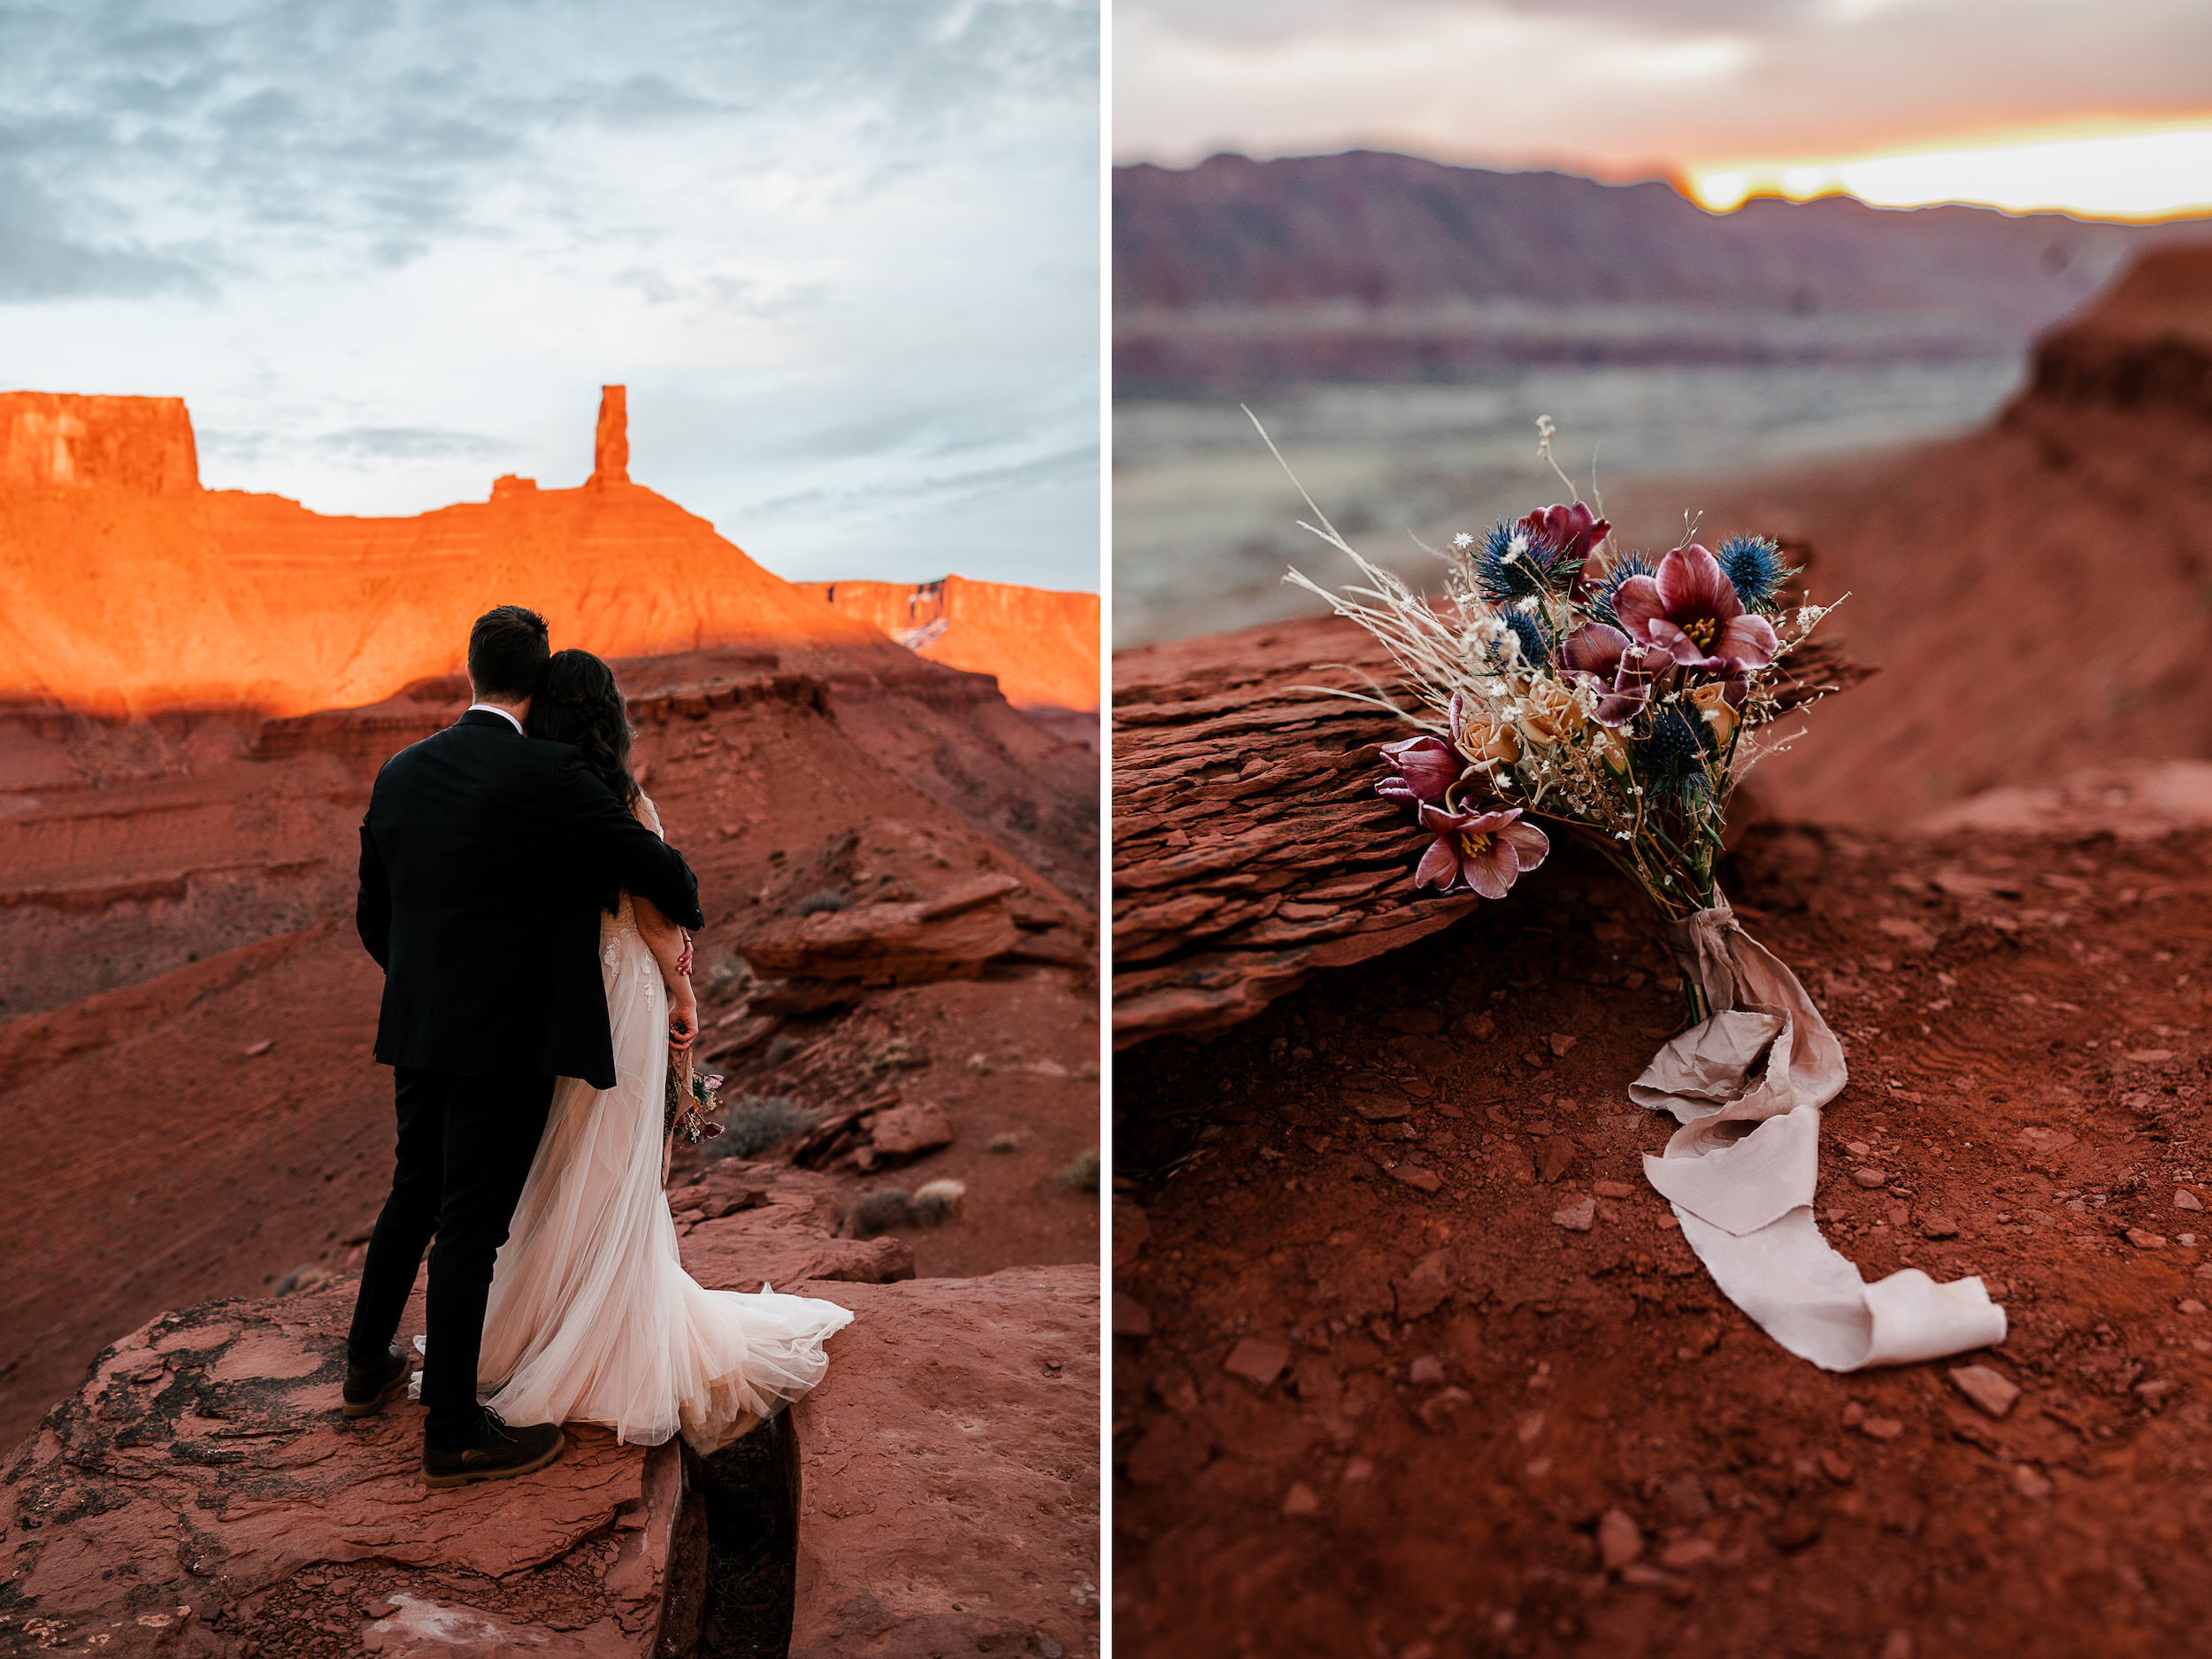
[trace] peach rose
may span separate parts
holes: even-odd
[[[1455,723],[1456,748],[1471,764],[1479,764],[1493,762],[1511,764],[1520,758],[1520,742],[1514,727],[1482,715],[1471,715]]]
[[[1586,723],[1586,718],[1571,687],[1546,675],[1532,679],[1523,697],[1519,725],[1521,734],[1530,741],[1546,748],[1555,747],[1569,738]]]
[[[1689,699],[1707,725],[1713,730],[1718,745],[1724,749],[1733,735],[1738,721],[1738,712],[1727,701],[1727,683],[1721,681],[1708,681],[1689,689]]]

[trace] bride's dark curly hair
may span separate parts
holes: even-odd
[[[608,664],[588,651],[570,648],[549,657],[532,702],[526,726],[528,736],[569,743],[578,749],[588,768],[599,777],[626,808],[632,806],[641,791],[628,766],[634,732],[627,719],[626,701]]]

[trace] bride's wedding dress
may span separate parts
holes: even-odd
[[[749,1294],[706,1290],[685,1272],[662,1183],[668,995],[626,893],[616,914],[603,917],[600,950],[618,1084],[603,1094],[576,1079],[557,1079],[549,1118],[494,1271],[480,1366],[480,1388],[494,1390],[484,1402],[510,1422],[604,1424],[627,1442],[657,1446],[679,1432],[703,1454],[721,1448],[817,1385],[827,1370],[824,1342],[854,1317],[831,1302],[764,1291]],[[650,802],[641,798],[639,815],[657,833],[661,828]]]

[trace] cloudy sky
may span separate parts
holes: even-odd
[[[588,475],[600,384],[628,384],[633,476],[702,516],[788,578],[969,576],[1087,589],[1098,587],[1099,11],[1087,0],[0,0],[0,388],[184,396],[195,419],[205,484],[282,493],[321,511],[402,515],[486,495],[495,473],[572,486]]]
[[[2212,124],[2212,30],[2204,0],[1121,0],[1115,7],[1115,150],[1118,158],[1186,165],[1222,149],[1257,155],[1325,152],[1363,144],[1490,165],[1561,165],[1614,179],[1660,176],[1678,168],[1852,156],[1877,150],[1932,149],[2062,126],[2093,131],[2179,119]],[[2212,201],[2212,175],[2198,182]]]

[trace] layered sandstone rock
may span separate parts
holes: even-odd
[[[55,488],[75,491],[108,489],[163,496],[191,495],[199,488],[195,437],[183,399],[172,397],[99,396],[20,391],[0,393],[0,488]]]
[[[1125,650],[1115,655],[1114,764],[1114,1033],[1119,1047],[1175,1030],[1195,1034],[1240,1022],[1320,968],[1359,961],[1446,926],[1473,902],[1468,895],[1415,897],[1409,873],[1424,841],[1396,806],[1374,795],[1375,746],[1402,734],[1399,721],[1370,707],[1299,688],[1322,678],[1310,664],[1328,661],[1387,675],[1392,664],[1369,634],[1333,618]]]
[[[434,1651],[483,1659],[511,1650],[550,1659],[680,1659],[697,1643],[711,1548],[693,1464],[675,1443],[649,1451],[578,1426],[562,1459],[537,1475],[442,1494],[419,1483],[420,1412],[403,1402],[372,1418],[349,1422],[337,1411],[342,1343],[356,1281],[342,1278],[297,1297],[212,1302],[159,1316],[102,1355],[81,1390],[50,1413],[10,1465],[0,1495],[0,1579],[11,1587],[0,1645],[19,1636],[39,1652],[235,1654],[250,1640],[265,1654]],[[912,1278],[912,1253],[896,1238],[841,1239],[842,1188],[818,1174],[729,1161],[674,1194],[686,1269],[710,1288],[748,1291],[818,1279],[838,1286]],[[402,1339],[423,1328],[420,1284],[401,1324]]]
[[[470,620],[497,603],[526,603],[546,617],[557,643],[620,657],[752,644],[799,658],[810,652],[863,657],[891,650],[879,634],[764,570],[703,520],[628,479],[620,388],[608,388],[593,481],[580,489],[503,488],[490,499],[406,518],[326,518],[282,497],[197,489],[188,419],[177,399],[86,399],[12,393],[0,404],[0,699],[112,714],[242,704],[280,715],[376,702],[411,681],[458,670]]]
[[[792,1659],[918,1659],[922,1655],[984,1652],[1052,1658],[1097,1651],[1100,1274],[1086,1265],[1010,1269],[984,1278],[825,1288],[857,1316],[832,1342],[828,1379],[793,1411],[804,1463]]]
[[[1020,933],[1003,901],[1022,885],[1011,876],[985,875],[956,885],[938,895],[909,902],[876,902],[770,922],[753,931],[741,949],[746,959],[763,979],[847,979],[882,985],[976,975],[988,961],[1014,949]]]
[[[263,1655],[529,1652],[535,1659],[628,1659],[693,1651],[707,1558],[703,1519],[675,1443],[653,1452],[617,1444],[606,1432],[575,1428],[564,1457],[534,1476],[440,1493],[420,1484],[420,1411],[404,1404],[354,1422],[337,1410],[352,1280],[311,1294],[274,1302],[219,1302],[159,1316],[103,1354],[81,1390],[54,1410],[12,1460],[0,1497],[0,1580],[9,1587],[0,1644],[15,1652],[237,1655],[252,1641]],[[403,1329],[420,1329],[419,1292]]]
[[[868,622],[923,657],[956,668],[995,675],[1010,703],[1027,710],[1095,711],[1100,706],[1101,606],[1099,595],[972,580],[956,575],[916,586],[875,581],[844,581],[820,585],[816,591],[841,614]]]
[[[336,1409],[353,1279],[290,1298],[212,1302],[160,1316],[110,1348],[16,1455],[0,1487],[0,1647],[69,1654],[451,1655],[453,1659],[680,1659],[696,1651],[719,1560],[756,1542],[721,1534],[699,1492],[732,1473],[714,1459],[703,1470],[676,1442],[649,1451],[576,1426],[563,1458],[534,1476],[437,1494],[419,1485],[420,1411],[403,1402],[356,1422]],[[984,1279],[911,1282],[911,1252],[895,1238],[839,1239],[843,1189],[825,1176],[731,1160],[673,1193],[687,1270],[710,1288],[751,1291],[765,1283],[838,1300],[858,1317],[832,1344],[830,1380],[793,1414],[802,1488],[795,1654],[910,1654],[941,1641],[1046,1655],[1094,1651],[1099,1279],[1094,1266],[1012,1269]],[[420,1285],[401,1324],[403,1340],[423,1324]]]
[[[914,1278],[913,1251],[902,1240],[888,1236],[858,1239],[835,1236],[842,1223],[845,1203],[843,1185],[805,1171],[729,1160],[710,1165],[697,1179],[669,1194],[677,1218],[686,1270],[709,1288],[748,1292],[807,1282],[886,1283]]]
[[[1363,961],[1446,927],[1478,902],[1463,891],[1447,897],[1413,887],[1412,870],[1428,840],[1401,806],[1376,796],[1379,744],[1408,735],[1405,723],[1375,708],[1313,689],[1318,684],[1356,687],[1363,672],[1386,687],[1398,682],[1395,667],[1371,634],[1333,618],[1277,624],[1116,653],[1113,750],[1115,1043],[1123,1047],[1171,1032],[1202,1035],[1246,1019],[1319,970]],[[1848,686],[1866,672],[1827,646],[1813,646],[1791,658],[1795,685]]]

